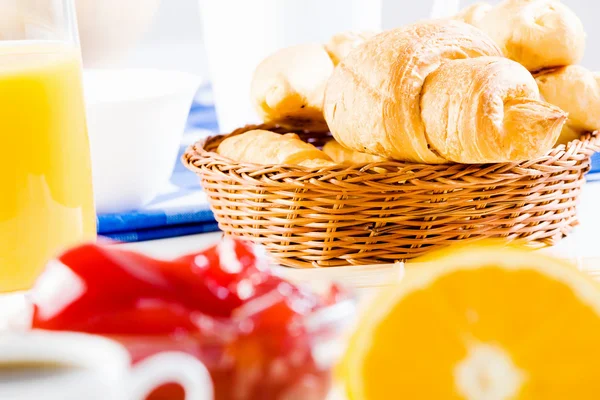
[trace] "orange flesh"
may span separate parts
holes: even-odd
[[[509,270],[492,266],[471,270],[456,270],[435,280],[426,288],[409,293],[396,304],[374,330],[370,343],[379,345],[379,349],[365,353],[359,374],[364,381],[364,399],[415,399],[419,398],[442,399],[464,398],[457,391],[455,374],[456,368],[469,354],[469,349],[478,344],[495,345],[506,353],[516,368],[524,373],[524,381],[520,388],[518,399],[590,399],[600,397],[600,318],[594,309],[583,302],[570,287],[558,280],[534,270]],[[383,343],[388,347],[380,352]]]

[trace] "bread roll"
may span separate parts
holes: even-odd
[[[298,165],[310,167],[334,165],[330,158],[323,152],[312,145],[303,141],[295,134],[286,134],[284,135],[264,130],[252,130],[239,135],[229,137],[222,142],[218,148],[217,153],[232,160],[243,163],[249,163],[263,165]]]
[[[483,18],[493,7],[487,3],[479,2],[467,7],[457,14],[454,18],[469,24],[474,25],[478,24]]]
[[[518,64],[501,57],[500,51],[490,38],[478,29],[461,22],[439,20],[419,23],[379,34],[351,53],[336,69],[327,87],[325,102],[325,116],[334,136],[339,143],[351,149],[391,159],[424,163],[482,163],[523,161],[546,153],[556,140],[567,117],[560,109],[540,101],[537,85],[530,73]],[[483,56],[497,56],[478,59]]]
[[[565,144],[584,133],[600,130],[600,80],[597,75],[581,66],[574,65],[552,70],[544,71],[536,75],[536,80],[543,98],[547,101],[561,108],[569,114],[568,124],[559,140],[558,144]]]
[[[572,141],[579,139],[580,139],[584,132],[585,131],[577,130],[566,124],[563,128],[559,138],[556,143],[556,145],[566,145]]]
[[[328,128],[323,115],[323,100],[326,83],[333,71],[334,67],[356,47],[375,34],[374,32],[345,32],[333,36],[326,45],[315,44],[299,45],[277,51],[262,62],[257,68],[253,77],[251,93],[252,101],[259,115],[265,123],[272,122],[292,130],[303,129],[327,132]]]
[[[366,31],[364,32],[344,32],[333,36],[325,46],[328,53],[333,62],[336,66],[354,49],[376,34],[375,32],[370,32]]]
[[[276,123],[288,129],[306,129],[318,132],[328,130],[323,114],[323,101],[325,86],[334,69],[334,64],[324,46],[319,44],[306,44],[283,49],[278,51],[267,58],[257,67],[252,81],[251,96],[253,105],[264,122]]]
[[[483,30],[499,45],[506,57],[518,62],[531,71],[535,71],[545,68],[570,65],[578,63],[583,58],[585,47],[585,34],[582,23],[575,13],[558,0],[504,0],[494,6],[490,6],[479,3],[469,7],[457,15],[458,18]]]
[[[384,161],[386,160],[381,157],[352,150],[343,146],[334,140],[330,140],[323,148],[323,152],[327,154],[333,161],[342,164],[366,164]]]

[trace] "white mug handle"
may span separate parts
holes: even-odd
[[[181,385],[185,391],[186,400],[213,400],[213,387],[211,378],[207,369],[200,361],[193,357],[184,353],[176,352],[165,352],[152,357],[138,364],[133,368],[130,382],[128,383],[130,387],[128,400],[144,400],[157,388],[166,384],[173,383]]]
[[[460,9],[460,0],[434,0],[431,16],[432,19],[447,18],[452,16],[458,13]]]

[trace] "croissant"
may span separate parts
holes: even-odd
[[[467,163],[510,162],[529,160],[543,155],[553,147],[567,118],[566,114],[559,108],[539,100],[539,94],[535,81],[530,73],[519,64],[505,58],[489,57],[482,57],[475,59],[459,60],[444,64],[430,75],[427,79],[422,96],[422,117],[425,124],[430,145],[448,160]],[[455,90],[451,88],[453,82],[463,90]]]
[[[296,134],[287,134],[283,135],[264,130],[252,130],[239,135],[229,137],[222,142],[217,149],[217,153],[223,156],[238,162],[265,165],[297,165],[309,167],[324,166],[334,165],[330,157],[314,146],[301,140]]]
[[[501,48],[505,56],[524,65],[529,71],[535,71],[546,68],[569,65],[578,63],[583,57],[585,49],[585,34],[582,23],[574,12],[558,0],[504,0],[495,6],[479,3],[470,6],[457,15],[456,18],[480,28],[492,38]]]
[[[352,150],[343,146],[334,140],[329,140],[323,148],[323,152],[325,153],[334,161],[341,164],[365,164],[384,161],[386,160],[381,157]]]
[[[339,143],[351,149],[391,159],[424,163],[474,163],[513,162],[531,159],[544,154],[553,146],[567,117],[559,108],[540,101],[538,87],[532,75],[521,65],[502,57],[499,49],[490,38],[481,31],[462,22],[439,20],[419,23],[379,34],[351,53],[336,69],[326,89],[325,102],[325,116],[332,133]]]
[[[542,97],[547,101],[561,108],[569,114],[567,124],[559,140],[558,144],[565,144],[584,133],[600,130],[600,79],[598,75],[579,65],[574,65],[566,67],[544,71],[535,75]]]

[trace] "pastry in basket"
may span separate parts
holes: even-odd
[[[337,64],[352,50],[374,34],[368,32],[362,33],[346,32],[334,36],[326,45],[316,44],[305,44],[279,50],[263,61],[257,68],[253,77],[251,92],[252,101],[257,111],[264,122],[275,123],[292,130],[303,129],[319,132],[327,132],[328,128],[323,115],[323,100],[326,84]]]
[[[308,167],[323,167],[335,165],[329,156],[314,146],[301,140],[297,135],[292,133],[284,135],[264,130],[253,130],[245,133],[227,138],[219,145],[217,153],[232,160],[239,162],[263,165],[296,165]]]
[[[557,107],[540,100],[539,91],[534,78],[523,66],[502,56],[496,44],[480,30],[463,22],[447,20],[439,20],[419,23],[379,34],[351,53],[335,70],[327,86],[324,106],[326,120],[336,140],[345,147],[390,159],[435,164],[451,162],[462,163],[483,163],[516,162],[533,159],[547,153],[556,142],[568,115]]]
[[[351,32],[344,32],[333,36],[325,46],[328,53],[333,62],[336,66],[354,49],[376,34],[375,32],[366,31],[362,32]]]
[[[574,65],[551,70],[545,70],[535,76],[542,96],[545,100],[561,108],[569,114],[567,124],[559,140],[559,144],[565,144],[574,139],[578,139],[582,133],[595,131],[600,129],[600,76],[581,66]]]
[[[334,64],[324,46],[317,44],[306,44],[283,49],[271,55],[258,66],[253,78],[251,92],[252,101],[257,111],[264,122],[273,122],[290,129],[301,128],[316,131],[328,131],[327,126],[323,117],[322,106],[325,86],[334,69]]]
[[[505,56],[524,65],[529,71],[536,71],[545,68],[576,64],[583,58],[585,47],[585,34],[582,23],[574,12],[558,0],[504,0],[494,6],[484,3],[476,3],[459,13],[456,18],[480,28],[490,36],[501,48]]]
[[[327,154],[334,162],[341,164],[365,164],[385,161],[385,158],[352,150],[340,144],[335,140],[329,140],[323,148],[323,152]]]
[[[477,2],[465,8],[453,17],[454,19],[459,20],[472,25],[475,25],[484,18],[489,11],[494,7],[491,4],[483,2]]]

